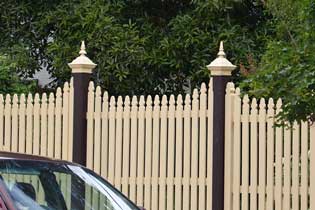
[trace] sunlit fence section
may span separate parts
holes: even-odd
[[[50,157],[67,160],[72,160],[73,112],[73,87],[72,83],[65,82],[63,89],[58,88],[55,94],[51,92],[48,96],[46,93],[33,95],[31,94],[12,95],[0,96],[0,150],[45,156]]]
[[[285,126],[276,126],[275,116],[281,111],[282,103],[281,99],[274,101],[271,97],[267,102],[263,98],[259,100],[254,99],[250,100],[247,95],[240,97],[240,91],[237,87],[236,91],[233,84],[229,83],[227,87],[226,100],[225,157],[225,209],[228,210],[254,210],[268,209],[285,210],[289,209],[300,210],[315,209],[315,182],[314,178],[315,172],[315,129],[314,125],[310,125],[306,122],[295,122],[291,125]]]
[[[109,97],[107,92],[102,93],[100,87],[95,87],[91,81],[89,88],[87,122],[88,131],[87,166],[103,176],[135,202],[139,205],[151,210],[180,209],[211,209],[212,189],[211,181],[212,169],[212,106],[213,94],[210,86],[209,90],[204,83],[199,90],[195,89],[192,95],[165,96],[159,97],[144,96],[136,97]]]

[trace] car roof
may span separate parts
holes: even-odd
[[[51,158],[41,156],[26,154],[11,152],[0,151],[0,160],[3,159],[21,160],[39,161],[49,162],[53,162],[61,164],[71,164],[73,165],[74,163],[67,161],[63,160],[59,160]]]

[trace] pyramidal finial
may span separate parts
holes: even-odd
[[[218,54],[216,54],[220,57],[225,57],[226,55],[224,51],[223,42],[224,41],[220,41],[220,45]]]
[[[85,42],[83,41],[82,40],[81,45],[80,52],[79,53],[80,55],[84,55],[88,53],[86,51],[85,48],[86,50],[85,46]]]

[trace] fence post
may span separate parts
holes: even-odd
[[[73,104],[74,102],[73,111],[73,161],[82,165],[86,166],[86,157],[87,135],[87,117],[86,119],[87,111],[87,103],[88,87],[91,75],[93,69],[97,65],[91,61],[86,55],[85,46],[84,41],[82,41],[81,46],[80,53],[79,51],[80,56],[79,56],[70,63],[68,64],[72,70],[73,84],[74,91],[74,95]]]
[[[236,67],[230,62],[226,59],[223,47],[223,43],[221,40],[219,50],[217,58],[206,67],[211,71],[211,75],[213,79],[213,131],[213,157],[212,180],[212,210],[224,210],[224,157],[225,159],[224,151],[225,145],[224,147],[225,111],[225,90],[227,84],[231,78],[231,73]]]

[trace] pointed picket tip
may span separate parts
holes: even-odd
[[[96,94],[95,92],[96,96],[101,96],[101,88],[102,87],[98,86],[96,88]]]
[[[56,95],[58,98],[62,96],[62,91],[60,87],[58,87],[56,93]]]
[[[189,105],[191,101],[190,96],[189,94],[186,94],[185,99],[185,105]]]
[[[180,93],[177,97],[177,105],[182,105],[183,103],[183,98],[181,94]]]
[[[40,97],[38,93],[35,94],[34,103],[39,103],[40,101]]]
[[[95,90],[94,83],[95,82],[91,81],[89,83],[89,87],[88,88],[89,92],[91,92]]]
[[[53,93],[51,92],[49,95],[49,103],[54,103],[55,98]]]
[[[28,103],[32,103],[33,101],[33,97],[31,93],[29,93],[27,99]]]
[[[103,101],[108,101],[108,92],[106,90],[103,94]]]
[[[125,97],[124,103],[125,107],[130,105],[130,97],[128,95],[126,96]]]
[[[244,94],[243,100],[244,105],[245,104],[249,104],[249,98],[247,93],[245,96]]]
[[[13,103],[16,104],[18,103],[18,96],[19,95],[15,94],[13,96]]]
[[[152,106],[152,99],[151,95],[148,95],[146,101],[146,105],[148,106]]]
[[[259,107],[261,108],[265,108],[266,107],[266,103],[264,98],[261,98],[260,100]]]
[[[145,104],[145,99],[143,95],[141,95],[139,100],[139,104],[140,106],[144,106]]]
[[[235,94],[239,96],[240,94],[240,88],[238,86],[235,90]]]
[[[111,108],[113,106],[115,106],[116,102],[115,97],[113,96],[111,96],[110,100],[110,104]]]
[[[2,94],[0,94],[0,103],[2,103],[3,105],[4,99],[4,98]]]
[[[204,82],[201,84],[200,92],[201,94],[205,94],[207,90],[206,85]]]
[[[274,102],[273,98],[269,98],[268,103],[268,107],[269,109],[273,109],[274,107]]]
[[[193,91],[193,99],[196,100],[199,98],[199,94],[198,89],[195,88]]]
[[[20,96],[20,104],[23,103],[25,103],[26,97],[24,93],[23,92]]]
[[[228,82],[226,86],[226,93],[231,94],[229,93],[234,93],[235,89],[234,83],[232,82]]]
[[[257,99],[255,98],[253,98],[251,103],[251,107],[252,109],[256,109],[257,107]]]
[[[42,97],[41,99],[42,103],[46,103],[47,101],[47,95],[48,94],[44,93],[43,92]]]
[[[11,96],[8,94],[6,94],[5,103],[6,105],[9,104],[7,105],[11,104]]]
[[[276,105],[277,109],[280,109],[282,106],[282,100],[280,97],[277,101]]]
[[[70,86],[69,88],[69,83],[67,82],[65,82],[63,88],[64,92],[69,90]]]
[[[154,100],[154,104],[155,106],[159,106],[160,104],[159,96],[157,95],[155,95]]]
[[[137,98],[138,97],[134,96],[132,98],[132,106],[137,106],[138,104]]]
[[[122,107],[123,103],[123,99],[122,96],[118,96],[117,102],[117,106],[120,107]]]
[[[70,80],[70,87],[73,87],[73,77],[71,77]]]
[[[164,95],[162,97],[162,104],[161,102],[162,106],[167,106],[167,97],[168,96]]]
[[[172,94],[170,97],[169,101],[169,105],[173,105],[171,106],[175,105],[175,96]]]

